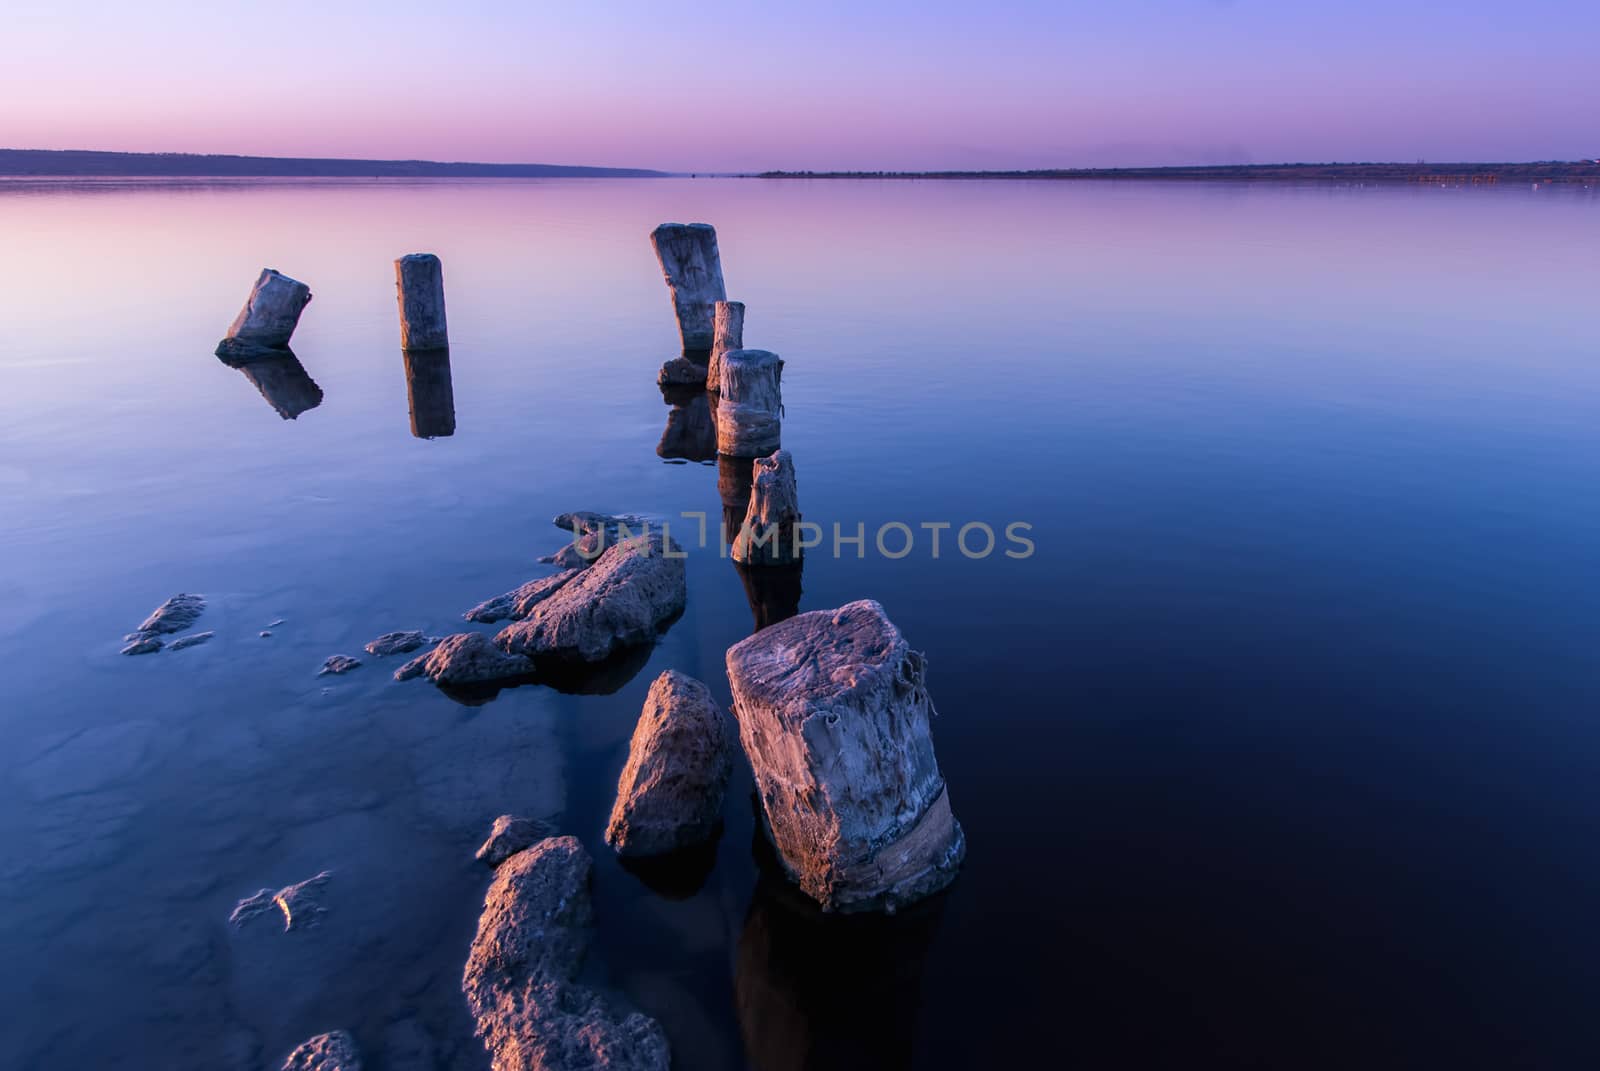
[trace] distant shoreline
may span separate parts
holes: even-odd
[[[1290,164],[985,171],[770,171],[751,176],[764,179],[1084,180],[1304,182],[1443,183],[1447,184],[1554,183],[1600,183],[1600,162],[1570,162],[1401,164],[1397,163],[1327,164]]]
[[[196,154],[102,152],[98,151],[0,149],[0,178],[359,178],[665,178],[669,173],[655,170],[542,164],[501,164],[321,158],[289,158]]]

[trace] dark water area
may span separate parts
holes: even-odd
[[[471,856],[498,813],[546,817],[593,854],[597,929],[584,976],[664,1024],[678,1068],[1585,1066],[1600,1044],[1600,777],[1600,499],[1600,252],[1594,191],[988,183],[551,180],[501,183],[26,184],[0,190],[0,634],[12,659],[0,715],[0,1068],[271,1068],[311,1033],[348,1028],[375,1069],[486,1069],[458,985],[490,872]],[[875,597],[929,663],[936,748],[969,854],[949,893],[893,918],[821,918],[764,862],[746,767],[736,770],[715,849],[672,874],[622,867],[601,838],[645,690],[668,667],[702,678],[727,703],[723,653],[762,621]],[[538,575],[565,537],[549,518],[572,509],[706,515],[706,545],[686,518],[688,607],[657,643],[588,684],[452,697],[360,649],[388,630],[463,631],[462,611]],[[803,511],[830,534],[797,574],[750,575],[723,558],[717,535],[730,478],[707,445],[708,409],[654,385],[678,340],[647,232],[665,219],[716,224],[730,297],[748,304],[744,341],[784,356],[785,446],[794,453]],[[232,369],[211,352],[264,265],[313,288],[290,358]],[[417,250],[442,257],[453,346],[411,363],[399,351],[391,260]],[[205,593],[206,645],[125,658],[121,637],[177,591]],[[318,926],[229,926],[236,900],[332,870]],[[994,552],[968,558],[955,538],[971,522],[994,529]],[[898,521],[914,538],[904,558],[880,552],[874,534]],[[1005,526],[1021,522],[1034,552],[1008,558]],[[366,663],[344,676],[315,675],[335,652]]]

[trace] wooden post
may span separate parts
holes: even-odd
[[[686,356],[700,355],[696,363],[702,363],[713,345],[714,305],[726,297],[715,230],[710,224],[690,224],[664,223],[651,232],[651,240],[672,298],[680,332],[682,347]]]
[[[302,311],[312,298],[310,287],[267,267],[261,273],[243,307],[216,350],[216,356],[231,360],[241,360],[287,348]]]
[[[720,301],[715,304],[714,319],[713,344],[708,364],[706,384],[708,390],[720,391],[721,358],[726,352],[743,348],[742,333],[746,305],[741,302]]]
[[[797,486],[792,456],[784,449],[754,462],[752,491],[746,515],[732,549],[732,560],[747,565],[772,566],[790,565],[801,560],[798,525],[802,518],[798,505]]]
[[[394,261],[401,330],[401,342],[403,350],[436,350],[449,348],[441,261],[434,254],[409,254]]]
[[[721,362],[720,399],[717,410],[718,449],[720,453],[732,457],[767,457],[781,447],[781,373],[784,362],[773,352],[751,349],[739,349],[724,354]]]

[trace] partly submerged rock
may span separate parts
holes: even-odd
[[[236,926],[242,926],[259,916],[280,912],[284,918],[284,932],[316,925],[324,911],[320,891],[332,877],[332,871],[323,871],[313,877],[278,890],[262,889],[252,896],[240,900],[230,915],[229,922]]]
[[[361,661],[355,658],[341,654],[337,654],[328,657],[323,664],[317,675],[341,675],[361,666]]]
[[[803,552],[799,527],[802,517],[798,504],[797,485],[792,457],[788,450],[779,450],[769,457],[757,459],[753,466],[753,485],[747,513],[732,547],[732,558],[738,563],[755,566],[774,566],[791,565],[801,560]]]
[[[728,650],[726,661],[742,743],[752,767],[768,831],[784,868],[806,893],[829,910],[894,909],[946,886],[953,878],[965,853],[965,837],[950,808],[947,790],[936,760],[929,725],[934,710],[925,687],[925,659],[910,647],[876,601],[861,600],[835,610],[801,614],[756,633]]]
[[[637,1012],[623,1014],[575,979],[588,946],[593,907],[588,887],[592,860],[575,837],[549,838],[508,858],[498,869],[489,890],[461,982],[469,1009],[496,1071],[566,1071],[579,1068],[654,1071],[667,1069],[671,1060],[664,1032],[656,1022]]]
[[[531,674],[535,668],[529,660],[521,656],[502,652],[483,633],[467,632],[446,637],[430,652],[407,663],[395,672],[394,677],[399,682],[423,675],[443,686],[463,686],[501,681]]]
[[[680,356],[664,362],[658,375],[658,385],[662,387],[701,386],[707,381],[708,369],[706,362],[698,362],[687,356]]]
[[[488,837],[475,854],[475,858],[493,867],[497,867],[513,855],[551,836],[553,831],[547,823],[535,819],[510,815],[501,815],[495,819]]]
[[[526,617],[533,608],[578,575],[578,569],[567,569],[554,575],[530,581],[511,591],[481,603],[466,612],[463,616],[468,621],[483,623],[492,623],[507,619],[520,620]],[[590,563],[583,561],[585,567]]]
[[[610,546],[591,566],[532,609],[526,618],[504,628],[495,638],[496,645],[509,654],[597,663],[621,648],[653,641],[660,626],[682,611],[686,600],[684,552],[662,532],[653,532]]]
[[[131,633],[133,639],[119,652],[124,655],[137,655],[156,652],[162,649],[164,645],[164,641],[157,637]]]
[[[705,684],[675,670],[665,671],[653,682],[631,739],[629,756],[619,780],[616,799],[605,836],[607,843],[623,856],[656,856],[705,842],[715,832],[731,767],[731,736],[724,716]]]
[[[157,637],[189,629],[206,609],[204,597],[197,594],[181,593],[170,598],[147,617],[136,630],[123,637],[127,645],[121,652],[126,655],[150,653],[161,649],[164,642]]]
[[[413,651],[428,642],[428,637],[420,630],[389,632],[366,644],[364,649],[371,655],[381,657]]]
[[[332,1031],[309,1039],[291,1052],[282,1066],[281,1071],[362,1071],[362,1064],[357,1047],[351,1035],[344,1031]]]
[[[214,636],[214,630],[186,635],[173,640],[168,646],[168,650],[176,651],[206,643]]]

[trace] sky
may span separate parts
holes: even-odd
[[[1021,168],[1226,163],[1576,159],[1600,156],[1600,8],[1593,0],[1341,0],[988,0],[984,3],[742,0],[384,0],[5,0],[0,15],[0,146],[636,166],[676,170]]]

